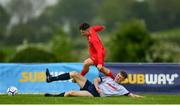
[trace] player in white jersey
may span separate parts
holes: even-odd
[[[133,97],[142,98],[142,96],[131,93],[123,86],[124,85],[119,84],[127,78],[127,73],[123,71],[119,72],[113,80],[111,77],[105,77],[97,78],[94,80],[94,84],[93,84],[88,80],[80,74],[78,72],[74,71],[67,73],[62,74],[58,76],[51,76],[48,69],[46,71],[46,81],[49,83],[55,81],[63,80],[67,80],[72,78],[74,82],[75,82],[80,86],[81,90],[79,91],[72,90],[72,91],[65,92],[58,94],[52,94],[46,93],[45,96],[55,97],[58,96],[62,97],[71,96],[86,96],[97,97],[114,96],[119,96],[126,95],[130,97]]]
[[[113,78],[107,77],[102,77],[101,79],[101,83],[99,84],[99,88],[98,86],[100,92],[99,92],[101,96],[116,96],[125,95],[129,94],[129,91],[123,86],[112,79]]]

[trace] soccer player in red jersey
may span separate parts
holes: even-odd
[[[89,66],[94,65],[96,66],[99,71],[103,73],[107,76],[111,76],[109,77],[114,78],[112,72],[104,66],[105,50],[105,49],[98,34],[98,32],[102,31],[105,27],[100,25],[92,26],[90,26],[90,25],[86,23],[82,23],[79,28],[82,35],[87,37],[89,47],[89,51],[90,57],[83,62],[83,70],[81,71],[81,75],[84,76],[89,70]]]

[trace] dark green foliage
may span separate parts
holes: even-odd
[[[107,30],[109,31],[113,30],[114,31],[113,29],[116,27],[117,23],[117,22],[129,20],[127,19],[131,18],[132,11],[129,10],[131,10],[130,6],[131,7],[133,2],[131,1],[133,0],[110,0],[112,1],[108,0],[103,0],[103,1],[99,9],[100,9],[99,15],[101,19],[102,18],[103,19],[105,24],[106,24]]]
[[[0,49],[0,62],[4,62],[6,57],[6,54],[2,51]]]
[[[10,18],[9,16],[3,7],[0,5],[0,43],[3,43],[4,41],[5,33],[8,22]]]
[[[135,18],[137,19],[141,19],[147,24],[147,29],[151,32],[156,32],[177,28],[180,26],[180,0],[77,0],[60,0],[54,5],[48,6],[50,7],[45,7],[46,3],[45,0],[37,0],[33,2],[30,0],[11,0],[5,5],[0,5],[0,45],[4,47],[15,46],[22,43],[23,40],[25,39],[34,44],[39,43],[45,44],[51,42],[52,42],[51,50],[56,56],[58,61],[79,61],[75,58],[78,58],[83,55],[76,55],[78,54],[82,54],[84,48],[85,42],[81,40],[80,34],[78,29],[79,23],[86,22],[92,25],[101,24],[105,25],[106,27],[105,33],[102,37],[107,37],[106,40],[110,39],[113,41],[109,43],[114,45],[115,41],[119,42],[116,46],[112,45],[106,50],[113,50],[111,51],[107,51],[107,54],[111,53],[107,61],[121,61],[132,62],[137,61],[160,62],[179,62],[179,45],[174,44],[175,41],[179,43],[178,36],[173,39],[166,38],[167,41],[160,42],[153,46],[150,51],[148,50],[151,45],[152,41],[143,41],[147,39],[137,35],[138,34],[144,34],[137,31],[138,30],[144,29],[144,26],[140,27],[138,26],[134,28],[133,26],[128,31],[127,27],[130,27],[131,23],[126,23],[126,25],[122,25],[117,32],[118,24]],[[56,30],[60,28],[69,34],[64,35],[56,33]],[[8,51],[4,50],[6,57],[6,61],[10,58],[12,53],[5,53]],[[41,10],[42,8],[42,13],[39,14],[39,16],[35,16],[36,12]],[[10,23],[14,21],[10,19],[15,19],[18,23]],[[109,34],[116,31],[115,36]],[[172,43],[168,43],[164,44],[164,42],[170,41],[171,39]],[[43,49],[48,49],[45,45]],[[149,52],[149,56],[147,56],[146,52]],[[121,35],[125,33],[127,34],[125,36]],[[74,39],[72,42],[70,38]],[[168,32],[168,36],[171,36]],[[54,41],[50,40],[53,38]],[[145,28],[144,32],[147,30]],[[161,38],[165,37],[163,35]],[[178,33],[174,33],[178,35]]]
[[[53,52],[56,56],[58,60],[58,61],[67,62],[74,62],[76,59],[75,60],[76,56],[77,55],[73,54],[73,47],[74,49],[73,43],[74,43],[72,39],[71,41],[71,38],[60,29],[59,29],[54,33],[56,34],[52,36],[54,36],[51,41],[52,47],[53,48],[51,48]]]
[[[8,22],[10,17],[9,16],[3,7],[0,5],[0,27],[4,29],[6,28]]]
[[[180,0],[147,0],[147,1],[149,5],[149,12],[152,13],[148,16],[149,18],[150,19],[145,18],[145,19],[147,22],[147,24],[150,30],[155,31],[160,31],[170,29],[172,29],[176,27],[180,27],[180,5],[179,7],[180,3]]]
[[[153,43],[153,41],[150,36],[150,35],[146,29],[145,25],[143,21],[136,20],[132,20],[132,21],[122,24],[119,29],[114,35],[111,39],[110,43],[111,55],[111,60],[114,62],[145,62],[146,60],[145,61],[146,54]]]
[[[49,27],[43,27],[40,25],[38,25],[36,26],[35,22],[38,22],[34,20],[24,24],[20,24],[16,26],[15,25],[11,31],[11,35],[6,36],[5,38],[5,42],[9,44],[21,44],[25,38],[26,39],[30,42],[33,43],[41,42],[45,42],[50,39],[53,32],[52,31]]]
[[[96,15],[96,7],[95,9],[97,2],[98,4],[97,0],[77,0],[79,1],[71,0],[62,0],[61,2],[60,0],[58,7],[55,9],[58,9],[59,13],[60,15],[61,13],[61,19],[65,20],[69,19],[69,21],[73,23],[73,22],[77,23],[76,22],[78,23],[80,22],[80,23],[85,21],[89,21],[93,19],[92,18]]]
[[[27,63],[31,63],[34,62],[32,63],[36,62],[40,63],[47,62],[54,62],[58,61],[56,59],[56,57],[53,53],[49,52],[46,51],[35,47],[28,47],[23,50],[16,53],[10,61],[11,62]]]
[[[154,33],[153,32],[152,37],[155,41],[156,39],[156,44],[153,45],[150,50],[148,55],[147,56],[149,62],[179,62],[180,60],[180,55],[179,57],[180,51],[180,38],[179,33],[180,35],[180,29],[173,29],[175,30],[170,30]]]

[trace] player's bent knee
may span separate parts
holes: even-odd
[[[106,71],[102,68],[98,71],[102,72]]]
[[[75,77],[81,74],[77,73],[79,72],[74,71],[70,72],[71,77]]]
[[[87,67],[90,66],[90,63],[85,61],[83,64],[83,65]]]
[[[68,91],[70,92],[66,92],[64,96],[75,96],[75,91]]]
[[[109,70],[104,67],[102,67],[99,71],[104,73],[105,72],[109,72]]]

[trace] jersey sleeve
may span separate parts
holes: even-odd
[[[119,96],[124,95],[128,95],[129,93],[129,92],[125,87],[121,85],[120,89],[118,90],[118,94]]]
[[[104,82],[110,79],[113,79],[108,76],[102,76],[104,77],[100,77],[102,82]]]
[[[92,29],[97,32],[102,31],[104,28],[105,30],[105,27],[101,25],[95,25],[97,26],[92,26]]]

